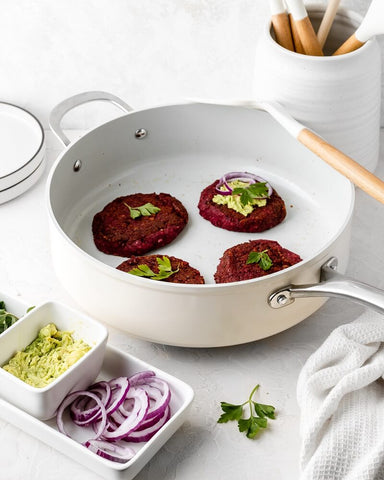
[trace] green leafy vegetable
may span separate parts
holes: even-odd
[[[173,274],[178,272],[179,268],[173,271],[172,268],[171,263],[169,258],[165,256],[156,259],[158,266],[158,273],[153,272],[153,271],[148,265],[142,264],[134,268],[127,272],[127,273],[138,276],[142,277],[146,277],[155,280],[161,280],[165,279],[169,277]]]
[[[0,301],[0,334],[2,333],[8,328],[15,323],[18,319],[19,318],[5,310],[7,309],[6,308],[4,301]]]
[[[252,391],[247,401],[246,401],[240,405],[236,405],[225,402],[221,402],[221,407],[224,413],[218,418],[218,423],[226,423],[233,420],[238,421],[238,427],[240,432],[246,432],[246,436],[251,439],[253,439],[261,429],[267,428],[268,423],[268,419],[275,419],[275,407],[255,402],[252,399],[253,395],[259,387],[257,384]],[[248,418],[242,418],[245,405],[248,405],[250,417]]]
[[[265,271],[269,270],[273,264],[272,260],[271,259],[267,253],[267,250],[260,252],[253,251],[249,253],[249,254],[248,258],[246,262],[248,264],[258,263],[261,269]]]
[[[233,189],[232,194],[236,195],[240,195],[240,200],[243,206],[251,204],[253,199],[268,197],[268,189],[265,182],[258,182],[245,187],[238,187]]]
[[[135,219],[141,216],[149,216],[158,213],[161,209],[157,207],[150,203],[147,203],[141,206],[137,207],[130,207],[127,203],[123,202],[125,206],[129,207],[131,219]]]

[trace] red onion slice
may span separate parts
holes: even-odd
[[[135,451],[130,447],[125,445],[121,445],[116,443],[110,443],[106,441],[96,440],[89,440],[83,443],[83,445],[93,452],[102,457],[116,462],[124,463],[130,460],[135,455]]]
[[[268,190],[268,196],[259,198],[267,198],[271,196],[273,192],[271,185],[265,180],[261,177],[248,172],[229,172],[219,179],[219,180],[215,187],[216,191],[222,195],[231,195],[233,190],[229,185],[229,181],[237,180],[245,182],[250,184],[259,183],[265,183]],[[225,190],[220,189],[224,186]]]
[[[105,431],[107,420],[107,416],[105,407],[102,403],[98,396],[93,393],[83,390],[85,391],[80,391],[74,392],[70,394],[66,397],[58,408],[56,420],[57,420],[57,425],[60,432],[69,437],[70,437],[66,431],[64,427],[63,414],[65,410],[74,400],[80,396],[87,396],[92,398],[98,405],[101,413],[101,417],[98,428],[96,432],[96,439]]]
[[[149,398],[145,391],[141,389],[133,389],[133,387],[129,393],[130,398],[135,398],[135,403],[133,409],[130,415],[115,429],[111,430],[106,428],[101,436],[105,439],[116,441],[121,439],[125,437],[139,426],[144,419],[147,413],[149,406]]]
[[[136,443],[143,442],[147,441],[154,436],[169,419],[170,417],[170,409],[168,405],[162,416],[158,419],[156,423],[144,429],[137,429],[126,436],[124,440],[130,441]]]
[[[130,387],[129,381],[127,377],[119,377],[108,382],[111,388],[112,392],[110,402],[106,406],[107,415],[108,414],[113,412],[119,407],[126,397]]]
[[[99,382],[92,385],[89,389],[71,393],[64,399],[57,412],[57,423],[59,431],[69,437],[64,426],[63,415],[66,408],[70,406],[70,414],[73,422],[79,426],[91,426],[95,436],[82,444],[98,455],[116,462],[126,462],[135,455],[135,451],[126,445],[120,445],[120,441],[145,442],[154,436],[170,418],[170,403],[171,393],[168,383],[158,378],[153,371],[147,370],[128,377],[118,377],[107,382]]]

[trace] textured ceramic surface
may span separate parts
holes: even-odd
[[[377,165],[379,146],[381,80],[381,69],[380,50],[376,40],[369,41],[361,48],[349,54],[334,57],[330,56],[319,57],[297,54],[280,47],[273,39],[267,27],[264,36],[260,40],[256,49],[254,80],[254,97],[269,100],[276,100],[283,104],[295,118],[322,136],[329,142],[373,172]],[[337,15],[324,50],[332,53],[352,34],[360,23],[361,17],[353,12],[341,8]],[[309,10],[315,26],[322,17],[323,11],[317,7]]]

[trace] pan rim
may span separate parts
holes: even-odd
[[[65,154],[76,144],[93,132],[106,126],[126,116],[141,112],[145,112],[166,107],[172,107],[192,105],[196,105],[193,101],[170,103],[137,109],[122,116],[104,123],[88,131],[81,137],[70,143],[59,155],[50,169],[47,180],[45,193],[46,197],[46,204],[51,225],[61,237],[76,253],[103,273],[118,281],[140,287],[144,286],[148,289],[176,293],[189,293],[203,292],[210,295],[213,292],[226,294],[229,291],[236,290],[240,287],[250,287],[261,282],[267,283],[271,279],[299,269],[301,270],[321,256],[341,235],[350,223],[353,214],[355,202],[355,188],[351,181],[344,177],[349,195],[349,209],[345,216],[344,221],[334,233],[330,239],[314,254],[294,265],[285,269],[262,277],[246,280],[227,283],[211,284],[180,284],[169,282],[148,281],[146,278],[136,277],[132,275],[128,277],[126,273],[115,268],[101,261],[85,251],[76,244],[64,231],[57,220],[52,207],[51,198],[51,185],[57,168]],[[240,107],[232,106],[229,108],[242,108]],[[335,175],[342,175],[335,171],[334,171]],[[320,158],[318,162],[323,162]]]

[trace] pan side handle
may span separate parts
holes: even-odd
[[[296,298],[317,297],[336,297],[350,300],[368,307],[380,313],[384,313],[384,291],[364,283],[359,282],[337,272],[336,273],[337,259],[332,256],[321,268],[321,280],[318,284],[300,285],[290,285],[272,293],[269,297],[268,302],[271,307],[277,309],[293,303]]]
[[[118,97],[107,92],[99,91],[91,91],[78,94],[68,98],[55,106],[51,112],[49,120],[49,124],[52,131],[63,144],[65,146],[69,146],[70,141],[61,128],[61,122],[63,117],[71,110],[83,104],[94,101],[107,101],[115,105],[122,110],[127,113],[134,109]]]

